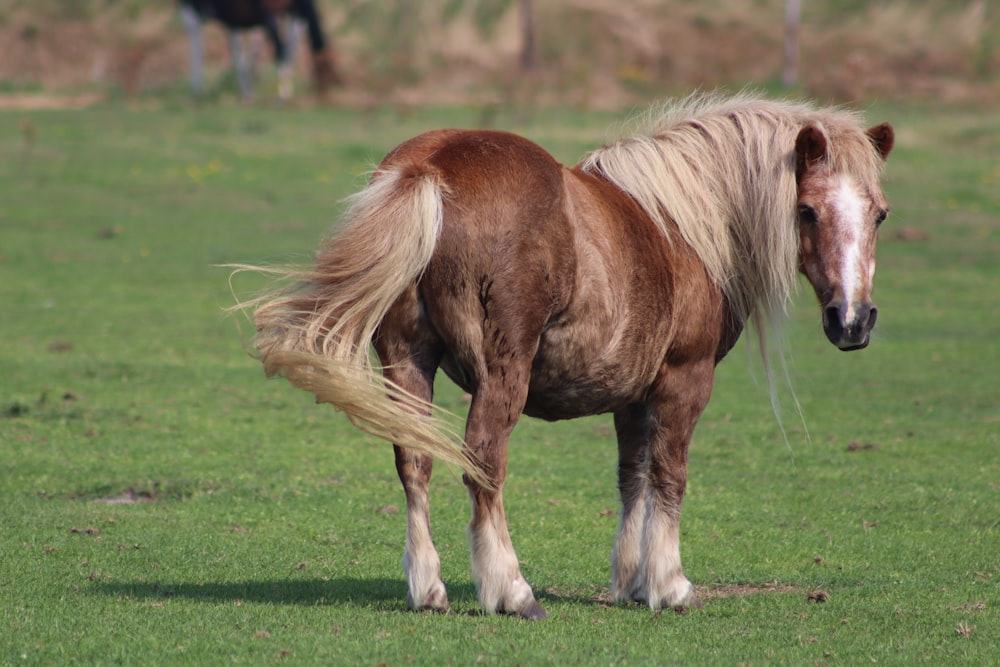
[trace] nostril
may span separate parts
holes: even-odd
[[[868,323],[867,325],[869,329],[874,327],[877,319],[878,311],[877,307],[873,305],[870,310],[868,319]]]
[[[824,321],[827,327],[831,327],[843,328],[843,322],[841,313],[841,309],[837,306],[828,306],[824,311]]]

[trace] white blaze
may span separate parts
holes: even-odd
[[[847,307],[845,321],[849,323],[854,319],[854,306],[857,300],[857,291],[863,283],[861,244],[864,237],[865,209],[864,200],[853,180],[843,175],[834,193],[832,204],[834,213],[833,222],[843,243],[843,253],[840,274],[843,293]]]

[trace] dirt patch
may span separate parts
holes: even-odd
[[[94,499],[93,502],[109,505],[123,505],[136,504],[146,502],[151,502],[153,499],[151,495],[147,493],[141,493],[137,492],[132,489],[128,489],[117,495],[98,498]]]
[[[775,581],[764,584],[729,584],[713,586],[695,586],[695,592],[699,599],[703,601],[718,599],[739,598],[762,594],[791,593],[800,593],[804,590],[800,587],[788,584],[781,584]]]
[[[853,439],[848,444],[845,450],[849,452],[870,451],[877,450],[879,449],[878,445],[871,443],[862,443]]]

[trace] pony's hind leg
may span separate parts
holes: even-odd
[[[487,488],[466,477],[472,506],[472,516],[468,530],[474,576],[481,605],[487,613],[499,612],[513,614],[532,620],[545,618],[547,614],[536,601],[531,588],[522,575],[509,533],[503,504],[502,489],[506,474],[508,439],[526,401],[529,367],[526,363],[523,368],[507,367],[482,379],[473,393],[466,433],[466,442],[492,482],[492,488]]]
[[[449,605],[445,586],[440,576],[440,560],[432,539],[430,530],[429,489],[433,459],[424,453],[396,445],[394,449],[396,470],[404,490],[407,508],[407,534],[403,563],[408,585],[407,604],[413,610],[447,611]],[[429,403],[433,397],[433,380],[441,354],[439,343],[426,333],[420,334],[416,319],[408,319],[399,315],[408,309],[399,306],[384,322],[375,343],[387,379],[417,397]],[[408,326],[400,326],[404,320]]]
[[[425,275],[425,283],[438,297],[427,301],[428,319],[435,324],[448,351],[446,367],[452,377],[460,377],[472,396],[465,431],[465,450],[486,478],[481,481],[467,474],[464,478],[472,505],[468,533],[472,570],[480,603],[486,613],[506,613],[537,620],[546,616],[520,570],[519,561],[512,544],[503,503],[503,487],[507,470],[509,438],[527,402],[532,366],[551,305],[547,302],[547,275],[536,268],[544,263],[533,257],[520,257],[513,261],[514,250],[497,255],[492,245],[471,253],[466,237],[457,235],[440,240],[438,251],[445,259]],[[469,267],[455,258],[483,257],[484,266]],[[502,247],[506,237],[498,237],[496,241]],[[500,258],[511,260],[511,264],[500,264]]]
[[[403,563],[408,585],[407,604],[410,609],[421,610],[448,611],[449,605],[445,586],[440,576],[440,561],[430,533],[429,503],[429,484],[432,466],[432,458],[416,451],[395,446],[396,470],[404,488],[407,506],[407,535]]]

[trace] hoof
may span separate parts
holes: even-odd
[[[415,604],[411,594],[407,593],[407,605],[410,610],[420,612],[426,612],[430,611],[444,614],[449,612],[450,608],[446,593],[443,588],[432,591],[421,604]]]
[[[692,609],[696,609],[700,610],[704,609],[704,606],[698,597],[692,593],[686,600],[673,606],[673,611],[678,614],[683,615],[687,614]]]
[[[701,605],[696,595],[694,587],[682,574],[676,574],[666,587],[656,587],[656,593],[647,598],[647,604],[654,610],[669,608],[700,608]]]
[[[527,606],[516,612],[517,615],[525,619],[534,621],[544,619],[548,617],[547,613],[537,601],[533,600]]]
[[[415,608],[411,607],[411,611],[423,613],[431,613],[445,615],[450,614],[450,607],[448,606],[440,607],[427,605]]]
[[[680,602],[675,605],[675,608],[694,609],[703,609],[704,606],[696,594],[694,586],[689,584],[689,590],[687,594]]]

